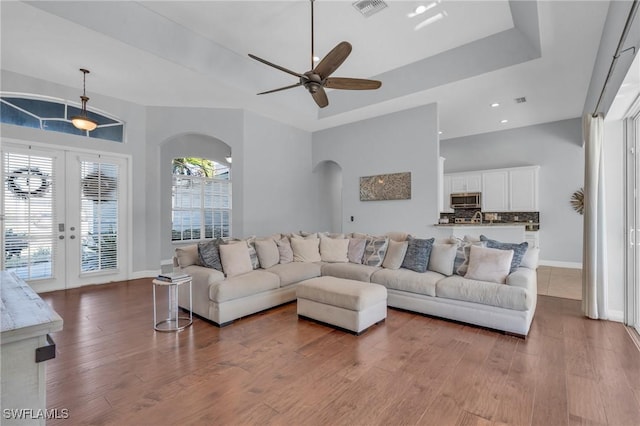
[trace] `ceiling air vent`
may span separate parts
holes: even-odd
[[[515,98],[514,101],[519,104],[522,103],[523,103],[527,102],[526,97],[517,97],[519,98]]]
[[[359,0],[352,3],[355,8],[365,17],[369,17],[387,7],[387,4],[382,0]]]

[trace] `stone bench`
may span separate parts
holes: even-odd
[[[313,320],[353,332],[357,336],[374,324],[384,321],[387,314],[387,289],[381,285],[346,279],[325,276],[307,280],[299,284],[296,289],[297,301],[297,313],[299,317]]]

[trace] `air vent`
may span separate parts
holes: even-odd
[[[365,17],[369,17],[380,11],[388,6],[383,0],[359,0],[352,3],[355,8]]]
[[[517,97],[519,98],[515,98],[514,101],[519,104],[522,103],[528,102],[527,101],[525,97]]]

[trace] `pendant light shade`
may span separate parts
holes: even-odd
[[[83,74],[83,94],[84,95],[80,96],[81,100],[81,111],[80,115],[75,116],[71,117],[72,124],[77,128],[83,130],[87,131],[91,131],[96,128],[98,123],[92,119],[87,116],[87,103],[89,99],[86,95],[86,74],[90,73],[90,71],[86,69],[79,69]]]

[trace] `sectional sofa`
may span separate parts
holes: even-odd
[[[277,259],[263,260],[263,267],[254,266],[245,272],[237,273],[233,264],[221,270],[203,266],[197,243],[176,248],[174,266],[191,275],[193,296],[192,312],[222,327],[236,319],[296,300],[296,286],[303,281],[320,276],[330,276],[380,284],[386,287],[388,295],[387,304],[392,307],[494,329],[521,336],[527,336],[535,312],[537,296],[537,249],[528,248],[518,267],[511,270],[501,282],[492,282],[469,278],[469,273],[465,275],[453,273],[453,268],[431,265],[442,260],[442,253],[448,252],[446,263],[450,262],[454,245],[458,257],[466,250],[467,262],[473,245],[484,246],[476,241],[461,241],[441,240],[434,243],[440,254],[434,249],[428,270],[419,273],[398,263],[389,266],[390,249],[384,261],[359,263],[355,260],[333,255],[315,257],[303,254],[294,261],[280,263]],[[407,240],[407,233],[390,233],[385,236],[390,247]],[[180,286],[179,305],[185,309],[188,305],[188,288]],[[282,239],[282,234],[259,239],[263,241]],[[290,239],[293,246],[304,236],[296,235]],[[223,260],[229,248],[225,245],[219,253]],[[247,242],[250,251],[255,243]],[[234,274],[224,274],[233,268]],[[343,247],[347,244],[342,241],[338,243]],[[358,237],[368,238],[360,233]],[[247,246],[243,240],[240,245]]]

